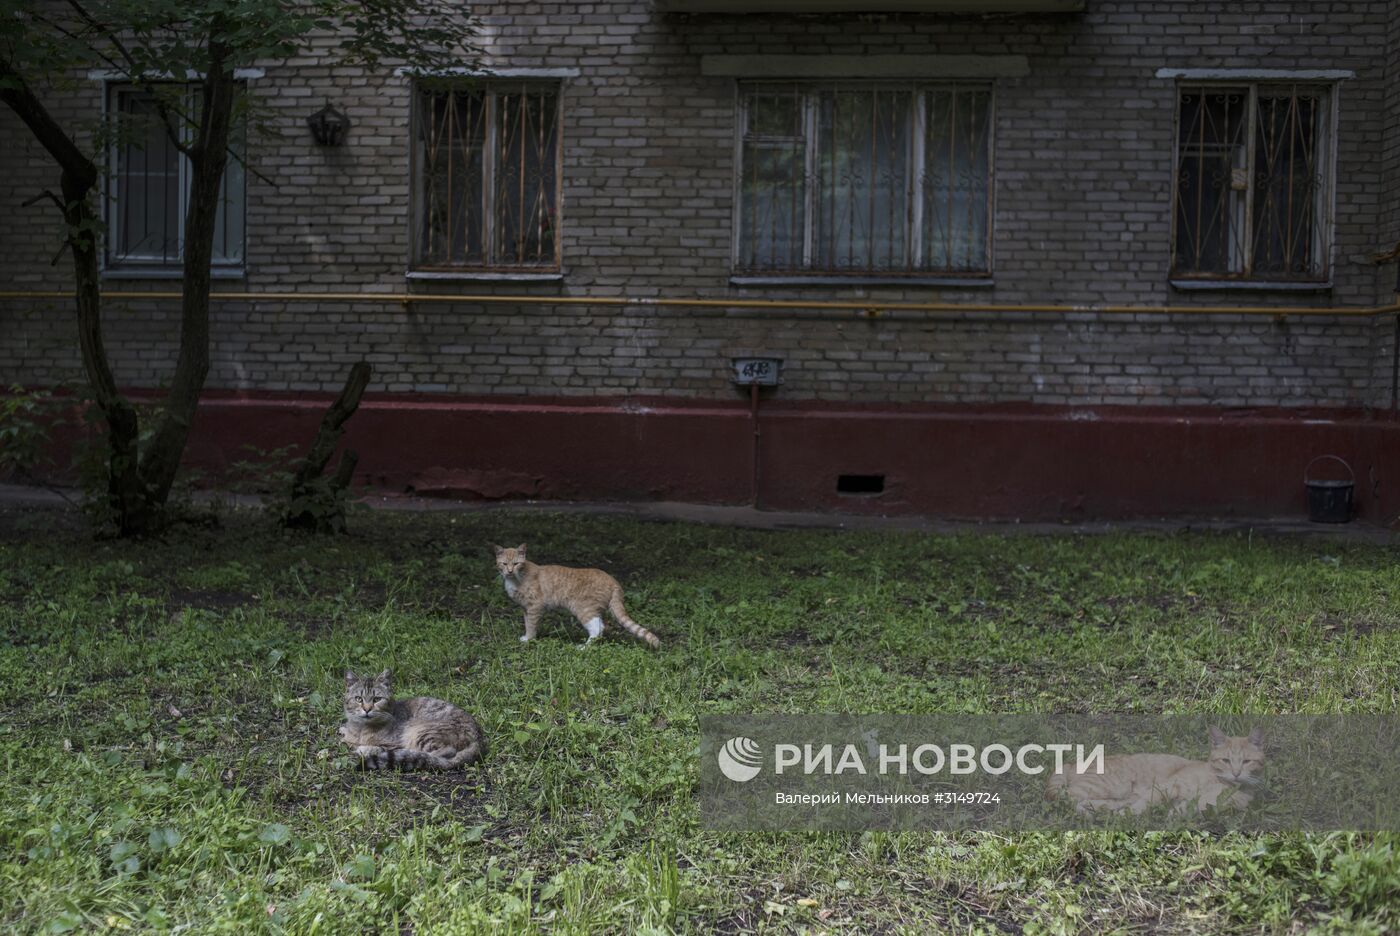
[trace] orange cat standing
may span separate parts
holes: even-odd
[[[513,549],[493,545],[498,569],[508,596],[525,609],[523,643],[536,637],[539,619],[544,611],[552,608],[566,610],[573,614],[588,633],[585,646],[601,635],[604,629],[603,612],[606,608],[620,626],[655,649],[661,645],[659,639],[628,616],[624,606],[621,586],[613,577],[599,569],[581,569],[551,565],[537,565],[527,560],[525,543]]]

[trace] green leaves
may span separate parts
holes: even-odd
[[[317,38],[329,36],[334,43],[319,46],[326,58],[374,66],[388,59],[413,67],[460,65],[474,57],[471,45],[476,31],[466,5],[445,0],[303,0],[97,0],[82,4],[41,5],[35,0],[0,0],[0,62],[15,71],[11,78],[0,67],[0,89],[19,80],[60,79],[80,68],[119,69],[137,81],[220,70],[229,75],[235,68],[272,63],[305,52]]]
[[[175,848],[183,841],[183,834],[177,829],[170,827],[151,829],[148,838],[148,846],[153,853],[158,855]]]
[[[49,934],[62,934],[75,931],[85,924],[85,918],[75,911],[63,911],[48,921],[42,931]]]
[[[111,866],[120,874],[133,874],[140,870],[141,860],[139,855],[140,847],[135,843],[123,840],[113,844],[109,851]]]
[[[15,473],[23,477],[31,477],[39,467],[52,463],[46,452],[51,432],[65,422],[63,410],[67,404],[46,390],[29,391],[17,384],[0,390],[0,477]]]
[[[258,841],[273,846],[284,844],[291,840],[291,831],[288,825],[277,823],[272,823],[263,827],[258,836]]]
[[[349,881],[371,881],[375,878],[376,866],[373,856],[365,854],[357,854],[342,869],[343,876]]]

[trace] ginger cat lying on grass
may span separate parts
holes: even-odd
[[[1167,803],[1177,815],[1194,806],[1200,810],[1226,806],[1243,809],[1251,802],[1264,760],[1262,732],[1257,728],[1246,737],[1226,736],[1219,728],[1209,728],[1210,756],[1205,762],[1172,755],[1146,753],[1105,757],[1103,773],[1056,773],[1047,779],[1047,799],[1062,793],[1074,802],[1077,812],[1088,813],[1096,810],[1142,814],[1155,804]]]
[[[659,639],[628,616],[624,606],[621,586],[613,577],[598,569],[581,569],[550,565],[537,565],[527,560],[525,543],[511,549],[492,544],[498,570],[508,596],[525,609],[523,643],[536,637],[539,619],[545,610],[552,608],[566,610],[573,614],[588,633],[585,647],[602,634],[604,626],[602,614],[605,607],[622,628],[654,648],[661,646]]]

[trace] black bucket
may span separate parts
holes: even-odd
[[[1312,522],[1327,523],[1345,523],[1351,520],[1355,480],[1354,473],[1347,462],[1335,455],[1323,455],[1313,459],[1304,470],[1304,481],[1308,502],[1309,518]],[[1332,460],[1340,463],[1348,472],[1349,480],[1318,480],[1309,478],[1309,472],[1316,463],[1325,460]]]

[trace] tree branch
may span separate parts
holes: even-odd
[[[134,58],[118,36],[117,31],[101,23],[77,0],[68,0],[68,4],[85,24],[98,35],[106,39],[112,45],[127,64],[127,69],[129,73],[139,70]],[[94,52],[110,62],[111,58],[93,48]]]
[[[104,62],[114,68],[118,67],[116,61],[107,54],[87,40],[86,36],[72,31],[61,24],[36,12],[29,13],[36,22],[45,25],[64,37],[82,45]],[[100,32],[93,24],[89,24],[89,30]]]
[[[85,194],[96,185],[98,177],[97,167],[59,125],[8,59],[0,58],[0,101],[4,101],[29,128],[37,140],[55,160],[63,173],[71,178],[71,182]],[[68,188],[65,184],[65,196]]]
[[[47,199],[53,202],[61,212],[65,211],[65,206],[63,202],[55,193],[48,189],[45,190],[21,203],[21,207],[30,207],[43,200]]]
[[[91,29],[110,43],[125,62],[127,75],[134,80],[141,80],[143,71],[134,56],[122,41],[117,31],[102,24],[77,0],[68,0],[68,4]],[[184,142],[168,106],[160,96],[156,94],[154,101],[158,115],[165,127],[167,136],[176,149],[186,156],[190,155],[188,145]],[[116,63],[96,48],[90,46],[93,52],[115,67]]]

